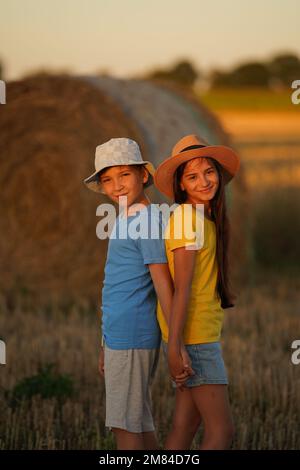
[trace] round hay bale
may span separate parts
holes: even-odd
[[[94,171],[94,153],[97,145],[113,137],[124,136],[137,140],[145,152],[142,139],[136,126],[110,97],[85,82],[66,77],[41,77],[7,84],[7,104],[0,107],[1,226],[0,231],[1,289],[10,304],[14,305],[18,296],[29,297],[34,296],[35,300],[60,299],[67,303],[71,298],[89,298],[95,301],[99,299],[102,272],[105,259],[106,242],[96,238],[96,207],[103,200],[102,196],[87,190],[82,180]]]

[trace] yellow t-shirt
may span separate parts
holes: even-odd
[[[216,238],[216,230],[215,223],[202,215],[199,211],[189,204],[182,204],[176,208],[170,217],[166,228],[165,239],[166,252],[170,271],[172,277],[174,280],[174,257],[173,250],[180,247],[197,244],[197,250],[195,266],[191,289],[187,315],[183,335],[185,344],[207,343],[217,341],[219,341],[222,327],[224,312],[221,306],[221,302],[217,295],[216,287],[217,279]],[[162,332],[162,338],[166,343],[168,340],[168,328],[161,308],[158,301],[157,310],[158,321]]]

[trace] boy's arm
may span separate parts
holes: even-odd
[[[101,342],[99,354],[98,369],[101,376],[102,377],[104,378],[104,347],[105,341],[104,336],[102,332],[102,325],[101,326]],[[102,324],[102,322],[102,310],[100,314],[100,320]]]
[[[101,376],[102,377],[104,377],[104,348],[102,346],[100,347],[99,356],[98,369]]]
[[[149,264],[149,269],[155,290],[161,307],[167,324],[169,329],[169,321],[171,312],[173,293],[174,289],[173,287],[173,283],[169,269],[168,264],[166,263],[162,263],[158,264]]]

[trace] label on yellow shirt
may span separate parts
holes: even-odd
[[[187,312],[186,322],[183,335],[185,344],[192,344],[219,341],[222,327],[224,313],[221,306],[221,302],[217,295],[216,287],[218,270],[216,256],[216,228],[214,222],[204,217],[204,213],[195,208],[189,204],[182,204],[176,208],[170,217],[165,232],[165,245],[169,268],[172,277],[174,280],[174,249],[182,247],[186,247],[186,249],[196,249],[197,253]],[[157,310],[158,321],[162,332],[162,338],[166,343],[168,340],[168,329],[167,324],[159,303],[158,301]]]

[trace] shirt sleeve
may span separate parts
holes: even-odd
[[[188,204],[177,207],[170,217],[165,233],[165,237],[168,241],[168,245],[171,251],[175,250],[177,248],[186,247],[186,248],[198,250],[202,248],[204,239],[204,220],[203,216]]]
[[[164,225],[161,211],[156,208],[154,204],[151,204],[151,208],[147,212],[148,224],[146,232],[144,231],[142,235],[138,240],[139,247],[142,255],[144,264],[152,264],[167,263],[167,260],[165,248],[165,241],[163,236],[164,232]]]

